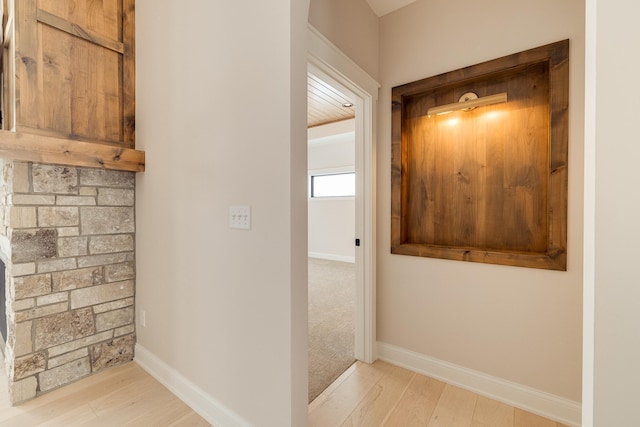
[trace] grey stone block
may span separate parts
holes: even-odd
[[[15,322],[21,322],[37,318],[44,317],[63,312],[67,311],[69,306],[68,302],[60,302],[62,303],[53,304],[35,308],[15,313]]]
[[[133,172],[114,171],[99,169],[84,169],[80,169],[80,183],[82,186],[115,187],[134,188],[135,184],[135,176]]]
[[[96,201],[94,197],[76,196],[57,196],[56,204],[60,206],[87,206],[96,205]]]
[[[51,293],[52,286],[51,285],[51,278],[49,274],[41,274],[39,275],[33,275],[13,278],[13,291],[14,299],[18,300],[31,297],[45,295]]]
[[[30,191],[29,168],[29,163],[19,162],[13,162],[13,191],[17,193],[27,193]]]
[[[40,372],[44,371],[46,367],[46,356],[44,352],[39,352],[20,358],[16,358],[14,362],[13,372],[10,376],[14,381],[22,379]]]
[[[93,266],[113,264],[120,263],[127,261],[131,253],[127,252],[110,254],[95,255],[87,256],[78,258],[78,267],[89,267]]]
[[[81,235],[117,234],[132,233],[135,231],[134,213],[134,207],[83,207],[80,209],[81,221]]]
[[[133,206],[134,204],[135,194],[133,189],[100,188],[98,191],[98,205],[107,206]]]
[[[13,262],[19,263],[55,257],[57,253],[57,249],[56,244],[57,234],[55,229],[39,229],[37,230],[14,230],[11,237],[12,252],[11,257]]]
[[[127,307],[125,308],[96,315],[96,330],[99,332],[131,324],[133,323],[134,313],[133,307]]]
[[[37,297],[37,306],[41,306],[48,305],[61,302],[68,301],[68,292],[58,292],[60,293],[55,293],[43,296]]]
[[[91,308],[84,308],[86,309],[75,310],[71,312],[67,312],[39,319],[35,321],[35,349],[40,350],[66,343],[73,340],[86,337],[92,335],[96,332],[93,314]]]
[[[13,351],[16,357],[22,356],[30,353],[33,351],[32,336],[32,321],[28,321],[26,322],[20,322],[15,325],[16,329],[15,336],[15,343]]]
[[[53,358],[49,358],[47,364],[47,368],[51,369],[56,367],[84,357],[88,357],[88,348],[84,347],[66,354]]]
[[[95,187],[80,187],[79,194],[79,195],[84,196],[97,196],[97,188]]]
[[[118,282],[104,285],[100,285],[87,288],[78,289],[71,291],[71,307],[72,309],[94,305],[116,300],[122,299],[133,296],[134,292],[134,284],[132,280],[128,281]]]
[[[29,275],[36,273],[36,266],[34,262],[30,262],[28,263],[13,263],[7,266],[8,271],[10,275],[15,277]]]
[[[36,206],[41,205],[55,205],[55,196],[51,195],[43,195],[21,194],[14,194],[12,197],[12,201],[13,205],[32,205]]]
[[[122,252],[134,250],[134,242],[133,235],[129,234],[124,234],[122,235],[115,235],[97,236],[91,237],[89,244],[89,252],[92,254],[101,254]]]
[[[95,314],[98,314],[126,307],[132,306],[134,303],[134,298],[125,298],[127,299],[118,300],[102,304],[96,305],[92,307]]]
[[[26,299],[15,301],[12,304],[12,310],[16,312],[29,309],[34,307],[35,305],[35,299],[33,298],[28,298],[30,299]]]
[[[38,273],[50,272],[76,269],[77,267],[76,258],[63,258],[61,259],[55,259],[40,261],[37,264],[37,269]]]
[[[9,399],[12,404],[17,404],[30,399],[34,398],[36,395],[38,382],[35,376],[31,376],[22,380],[13,382],[9,384]]]
[[[80,232],[79,231],[79,227],[59,227],[61,228],[57,228],[58,233],[58,237],[70,237],[79,236]]]
[[[64,238],[58,238],[58,257],[64,257],[83,256],[88,254],[88,237],[68,237]]]
[[[135,339],[133,335],[130,335],[114,339],[108,342],[93,346],[91,350],[92,368],[94,372],[109,367],[114,366],[133,359]]]
[[[113,336],[113,331],[109,330],[101,333],[67,343],[57,346],[49,348],[48,351],[49,357],[54,357],[97,343],[111,339]]]
[[[119,328],[117,328],[114,332],[114,337],[119,337],[124,335],[131,334],[135,332],[135,326],[133,325],[129,325]]]
[[[83,377],[89,375],[91,372],[91,365],[88,357],[86,357],[43,372],[39,375],[40,383],[40,391],[45,392]]]
[[[37,226],[37,222],[36,207],[13,206],[9,208],[9,226],[13,228],[34,228]]]
[[[72,194],[77,194],[78,188],[78,176],[77,169],[72,167],[37,164],[33,164],[32,169],[33,189],[34,193]]]
[[[78,207],[54,207],[37,207],[38,223],[38,227],[66,227],[79,225],[79,216]]]
[[[123,262],[125,263],[115,264],[105,266],[105,277],[107,282],[112,282],[126,280],[135,278],[135,269],[134,262]]]
[[[99,285],[104,283],[104,267],[99,267],[83,268],[81,269],[56,272],[52,273],[52,288],[54,292],[65,291],[95,285]]]

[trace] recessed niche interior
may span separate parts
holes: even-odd
[[[544,46],[393,88],[392,95],[392,202],[391,252],[399,254],[558,270],[566,270],[568,107],[568,75],[569,40]],[[499,94],[506,98],[470,109],[462,107],[469,94],[479,102],[489,101]],[[443,114],[443,110],[456,110]]]

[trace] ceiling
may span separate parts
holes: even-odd
[[[381,17],[405,6],[416,1],[417,0],[367,0],[367,2],[371,8],[378,17]]]
[[[342,104],[354,103],[349,97],[312,74],[308,73],[308,128],[336,122],[348,119],[355,117],[355,106],[346,107]]]
[[[354,103],[347,96],[312,74],[308,74],[308,128],[314,127],[353,118],[355,117],[355,107],[344,107],[343,104],[348,103]],[[378,17],[384,16],[417,0],[366,0],[370,7]]]

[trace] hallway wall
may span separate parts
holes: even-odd
[[[418,0],[412,4],[380,19],[380,78],[381,82],[378,145],[378,299],[378,340],[431,357],[576,401],[581,400],[582,269],[584,58],[584,5],[582,0],[522,2],[491,0],[484,2]],[[570,70],[568,272],[561,272],[396,255],[390,255],[390,150],[391,120],[389,108],[392,87],[567,38],[571,40]]]
[[[138,345],[135,356],[161,369],[173,386],[180,385],[209,421],[218,425],[302,426],[306,421],[307,392],[306,259],[306,145],[297,142],[306,140],[306,41],[308,1],[286,0],[235,2],[140,0],[136,1],[137,87],[137,147],[146,151],[147,170],[137,177],[136,217],[140,225],[136,239]],[[229,228],[229,207],[237,205],[251,205],[251,231]],[[145,312],[146,326],[140,326],[141,312]]]

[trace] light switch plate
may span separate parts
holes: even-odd
[[[237,229],[251,230],[251,206],[231,206],[229,212],[230,228]]]

